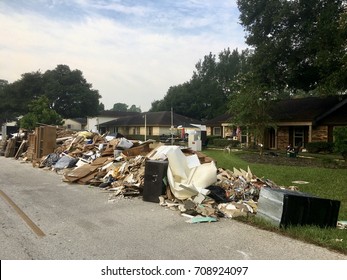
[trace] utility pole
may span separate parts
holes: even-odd
[[[173,135],[173,128],[174,130],[173,121],[173,109],[171,106],[171,144],[172,146],[174,142]]]
[[[144,141],[148,140],[147,139],[147,122],[146,115],[145,113],[144,118],[145,124],[144,122],[145,128]]]

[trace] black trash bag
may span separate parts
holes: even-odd
[[[218,203],[226,203],[231,201],[227,198],[225,190],[221,187],[212,185],[206,188],[207,189],[211,192],[207,196],[213,199]]]

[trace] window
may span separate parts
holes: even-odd
[[[148,135],[153,135],[153,127],[148,127]]]
[[[214,127],[213,130],[213,135],[217,136],[221,136],[221,128],[219,127]]]

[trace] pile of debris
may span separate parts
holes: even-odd
[[[109,202],[113,202],[119,199],[143,195],[143,200],[157,202],[162,206],[179,212],[184,216],[189,218],[188,223],[214,222],[223,217],[231,218],[256,214],[258,210],[258,203],[261,189],[265,187],[271,189],[289,189],[277,185],[270,180],[257,177],[250,170],[217,168],[214,160],[199,152],[195,152],[188,148],[158,144],[151,140],[145,142],[130,140],[121,135],[109,136],[87,131],[75,132],[64,130],[55,130],[54,138],[52,134],[53,128],[41,127],[26,139],[27,149],[21,152],[20,156],[23,160],[32,162],[33,166],[52,170],[63,176],[63,181],[70,183],[87,184],[109,192]],[[45,150],[45,155],[39,158],[41,150]],[[157,163],[159,168],[153,171],[153,169]],[[289,188],[294,191],[297,189]]]
[[[256,213],[260,188],[266,186],[277,188],[278,186],[268,180],[263,180],[253,175],[249,169],[247,171],[234,169],[233,171],[217,168],[213,160],[201,153],[177,146],[158,145],[150,140],[145,142],[129,140],[121,135],[109,136],[87,131],[75,132],[48,126],[38,128],[24,139],[16,139],[15,142],[25,143],[27,147],[19,156],[26,161],[31,161],[34,167],[49,169],[61,174],[65,182],[91,185],[110,192],[109,201],[114,201],[120,198],[138,196],[142,196],[144,188],[149,187],[145,180],[146,166],[146,161],[168,161],[168,168],[161,172],[165,182],[159,182],[160,185],[164,185],[163,191],[158,195],[158,202],[162,205],[179,211],[186,216],[193,217],[200,217],[199,222],[205,219],[209,221],[216,220],[221,217],[234,217],[251,213]],[[41,150],[45,150],[46,155],[40,156]]]

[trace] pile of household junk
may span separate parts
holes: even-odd
[[[182,215],[189,218],[187,222],[191,223],[210,222],[218,221],[222,217],[232,218],[239,216],[245,216],[257,213],[257,203],[261,188],[266,187],[273,189],[284,189],[270,180],[259,178],[252,174],[251,170],[233,169],[233,171],[216,167],[215,161],[200,152],[193,151],[186,147],[166,145],[150,140],[144,142],[127,139],[123,137],[110,136],[84,131],[69,135],[57,135],[56,144],[54,152],[32,161],[33,166],[52,170],[63,176],[63,181],[70,183],[87,184],[109,192],[109,202],[114,202],[118,199],[142,196],[144,201],[152,201],[170,209],[179,211]],[[22,154],[21,159],[28,161],[27,151]]]

